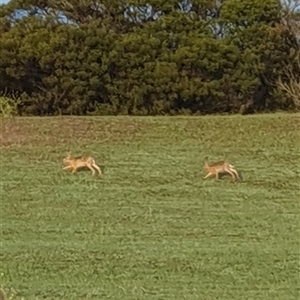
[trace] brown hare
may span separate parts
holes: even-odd
[[[78,169],[86,167],[90,169],[92,171],[92,175],[96,174],[95,173],[95,169],[98,171],[99,175],[103,175],[102,174],[100,167],[98,166],[92,156],[85,156],[71,157],[71,152],[67,152],[67,156],[63,159],[63,164],[66,166],[62,168],[64,169],[62,170],[71,170],[73,175]]]
[[[205,171],[206,169],[207,175],[203,178],[206,179],[215,175],[216,179],[219,179],[219,175],[224,174],[228,174],[232,176],[234,182],[236,180],[241,180],[241,178],[239,174],[233,165],[226,161],[219,161],[215,163],[209,164],[208,164],[207,160],[205,160],[204,167]]]

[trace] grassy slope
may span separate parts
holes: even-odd
[[[19,119],[1,122],[2,142],[1,177],[2,185],[1,286],[8,292],[11,287],[19,293],[14,299],[142,299],[203,299],[208,300],[223,299],[240,300],[244,299],[269,300],[298,299],[299,289],[299,115],[274,114],[260,116],[140,118],[118,117],[90,118],[43,118]],[[61,159],[69,148],[77,155],[84,153],[92,154],[104,171],[104,178],[93,178],[89,171],[72,175],[61,170]],[[211,161],[227,158],[242,172],[245,181],[235,184],[227,176],[219,181],[211,180],[203,181],[202,159],[208,155]]]

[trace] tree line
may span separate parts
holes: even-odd
[[[172,114],[248,113],[261,111],[288,110],[299,109],[300,86],[299,82],[300,72],[299,56],[298,1],[262,0],[127,0],[77,0],[11,0],[8,4],[0,6],[0,94],[14,102],[20,115],[54,115],[63,114],[86,115],[120,114],[143,115]]]

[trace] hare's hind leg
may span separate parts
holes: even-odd
[[[99,175],[103,175],[102,174],[100,167],[95,163],[93,163],[92,166],[94,168],[98,171]]]
[[[91,171],[92,173],[92,177],[95,173],[95,170],[93,169],[92,164],[88,164],[86,165]]]
[[[239,174],[235,168],[231,165],[229,165],[228,170],[228,171],[232,172],[235,176],[237,180],[241,180],[241,178]]]
[[[235,174],[237,180],[241,180],[241,177],[240,177],[238,172],[234,169],[230,169],[232,172],[233,173]]]
[[[235,180],[236,182],[236,177],[234,173],[231,171],[233,170],[227,169],[226,172],[231,175],[231,176],[234,182]]]

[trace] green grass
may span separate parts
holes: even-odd
[[[299,299],[299,124],[299,114],[281,114],[237,116],[131,118],[121,117],[82,118],[78,117],[54,118],[22,118],[3,120],[1,124],[2,141],[1,166],[2,197],[1,208],[1,288],[14,299],[149,299],[173,300],[189,299],[272,300]],[[62,171],[62,158],[69,149],[74,155],[91,154],[104,171],[103,178],[92,177],[90,171],[73,174]],[[244,180],[234,184],[229,176],[217,181],[213,179],[203,180],[203,160],[206,155],[212,161],[226,158],[242,173]]]

